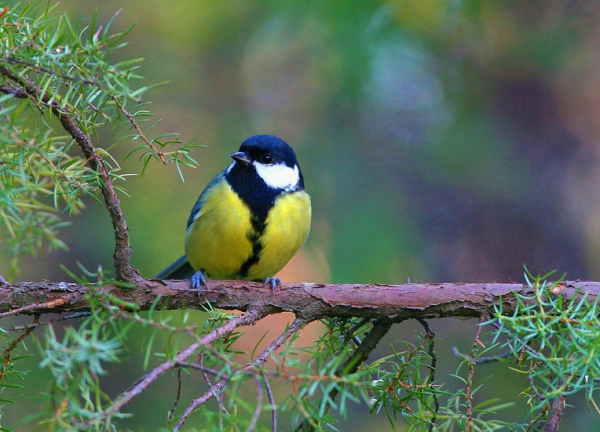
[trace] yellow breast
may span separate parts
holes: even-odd
[[[258,263],[251,267],[247,276],[247,280],[261,280],[274,275],[285,266],[305,241],[309,233],[311,221],[311,204],[309,195],[302,190],[294,193],[282,195],[276,200],[274,205],[269,212],[266,222],[266,227],[261,237],[262,249]]]
[[[188,261],[195,270],[201,270],[206,277],[214,279],[233,279],[262,280],[273,275],[283,268],[304,242],[310,229],[311,213],[310,197],[303,191],[281,195],[270,210],[266,220],[266,227],[259,237],[254,230],[251,221],[251,213],[248,207],[231,188],[226,181],[222,181],[212,188],[209,194],[205,197],[195,222],[188,227],[185,247]],[[248,267],[249,262],[253,263]]]
[[[233,279],[243,263],[252,252],[252,244],[246,235],[252,229],[249,209],[232,189],[226,181],[222,181],[212,188],[210,192],[205,198],[195,222],[188,228],[187,232],[185,248],[189,263],[196,270],[201,270],[205,276],[215,279]]]

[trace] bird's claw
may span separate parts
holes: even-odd
[[[200,294],[201,286],[207,286],[206,280],[204,276],[201,271],[197,271],[191,278],[191,287],[197,290],[197,294],[199,299],[200,299]]]
[[[263,281],[264,285],[269,285],[270,287],[272,292],[274,292],[278,286],[281,286],[281,280],[278,278],[274,278],[268,277]]]

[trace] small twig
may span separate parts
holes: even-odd
[[[298,331],[311,321],[303,318],[296,318],[282,333],[279,337],[274,340],[259,356],[255,361],[247,366],[247,368],[254,366],[261,365],[265,363],[273,352],[279,348],[292,335]]]
[[[494,356],[482,357],[475,359],[475,364],[480,364],[491,363],[510,356],[513,354],[510,350],[505,352]],[[464,358],[465,355],[459,351],[457,347],[454,346],[450,349],[453,355],[459,358]]]
[[[210,374],[215,376],[219,378],[219,379],[223,378],[222,372],[212,368],[205,366],[202,364],[193,363],[189,362],[178,362],[174,365],[181,368],[188,368],[197,370],[202,372],[205,374]]]
[[[341,365],[337,369],[334,374],[337,378],[354,373],[358,368],[362,362],[366,361],[369,355],[376,347],[382,338],[388,333],[392,326],[397,320],[386,317],[378,319],[374,322],[373,327],[362,342],[348,359]],[[305,418],[295,430],[298,431],[312,431],[316,430],[314,420]],[[334,400],[339,392],[336,386],[328,394],[328,400]]]
[[[204,337],[201,342],[195,342],[180,352],[172,359],[165,362],[158,366],[142,377],[127,390],[117,397],[109,407],[104,411],[104,416],[110,417],[120,410],[154,382],[167,371],[173,369],[179,362],[184,362],[197,350],[204,345],[210,345],[216,340],[232,332],[238,327],[253,324],[267,314],[268,311],[266,307],[261,305],[257,305],[243,314],[229,321],[222,326],[215,329]]]
[[[51,309],[64,304],[69,301],[69,296],[59,298],[43,303],[36,303],[32,304],[8,311],[9,312],[0,313],[0,319],[4,318],[8,316],[21,314],[25,312],[30,312],[35,310],[39,310],[41,311]]]
[[[106,309],[113,317],[128,320],[142,325],[143,326],[148,326],[162,330],[171,333],[182,333],[188,336],[194,340],[202,344],[202,337],[195,333],[197,326],[195,325],[191,325],[184,327],[179,327],[150,319],[144,318],[137,314],[131,314],[122,309],[112,308],[107,302]],[[221,353],[216,349],[211,346],[204,346],[204,350],[210,351],[210,354],[217,359],[225,363],[228,363],[233,366],[238,365],[229,358]],[[200,369],[196,363],[179,362],[177,366],[196,369],[205,371],[209,373],[216,372],[218,375],[218,371],[207,369]]]
[[[5,376],[6,367],[12,360],[10,354],[11,351],[16,348],[19,343],[20,343],[34,331],[35,327],[32,327],[25,330],[20,336],[13,340],[0,356],[4,365],[0,372],[0,384]],[[35,315],[33,320],[33,324],[37,324],[39,319],[40,315]]]
[[[428,354],[431,359],[430,372],[426,382],[428,385],[432,385],[435,381],[435,374],[437,366],[437,356],[435,350],[435,334],[429,325],[428,322],[421,318],[417,318],[417,320],[423,327],[425,331],[425,337],[423,341],[428,346]],[[434,430],[440,407],[439,401],[436,393],[433,391],[434,410],[431,421],[429,423],[428,430],[431,432]]]
[[[256,428],[260,415],[262,409],[263,393],[262,383],[257,375],[253,375],[255,381],[256,393],[257,398],[255,411],[254,411],[252,419],[247,429],[249,432],[253,432]]]
[[[389,318],[380,318],[375,321],[372,328],[361,344],[347,360],[336,371],[335,375],[340,376],[347,375],[355,372],[362,362],[366,361],[371,352],[375,349],[380,340],[389,332],[393,324],[397,323],[399,321]]]
[[[539,424],[544,417],[545,417],[547,413],[547,409],[543,408],[535,419],[532,419],[529,423],[527,427],[524,431],[525,432],[539,431],[540,429],[538,428]]]
[[[224,405],[222,399],[221,395],[215,390],[213,384],[209,378],[207,373],[203,370],[203,377],[214,397],[217,403],[217,408],[219,413],[222,412],[228,414],[227,410]],[[199,364],[198,366],[203,367],[204,365],[203,363],[204,353],[200,353]],[[223,429],[223,420],[221,416],[219,416],[220,429]]]
[[[475,360],[475,364],[482,364],[494,362],[500,359],[506,358],[512,355],[512,351],[509,350],[503,353],[497,355],[485,357],[479,357]],[[457,347],[453,346],[450,351],[457,357],[460,358],[465,358],[465,355],[460,352]],[[506,332],[506,329],[502,329],[498,322],[495,321],[490,323],[491,326],[498,331],[502,331]]]
[[[164,157],[163,153],[156,149],[150,140],[146,136],[137,123],[134,118],[132,114],[127,111],[117,98],[112,94],[111,97],[121,112],[125,115],[136,131],[138,135],[146,144],[152,151],[153,153],[157,155],[163,164],[167,163]]]
[[[201,396],[192,400],[182,415],[179,422],[178,422],[173,429],[175,431],[179,431],[180,429],[187,420],[188,416],[199,406],[203,405],[205,403],[221,391],[224,387],[228,380],[222,379],[222,380],[213,385],[210,389]]]
[[[43,322],[38,322],[30,324],[11,327],[4,330],[8,331],[18,331],[28,329],[35,329],[35,328],[51,324],[58,322],[63,321],[85,317],[91,315],[91,312],[80,312],[72,314],[66,316],[62,316],[57,318],[48,320]]]
[[[255,361],[250,363],[243,368],[243,372],[258,372],[262,373],[262,371],[255,371],[256,366],[259,366],[266,362],[270,355],[282,345],[289,337],[307,324],[310,320],[300,318],[296,318],[289,327],[286,328],[283,333],[270,344],[259,356]],[[204,404],[214,396],[215,392],[218,394],[224,387],[229,379],[225,377],[218,382],[205,393],[191,402],[182,415],[180,420],[174,428],[173,431],[179,431],[191,413],[198,407]]]
[[[517,363],[520,365],[522,361],[525,350],[526,351],[532,354],[537,358],[543,357],[543,354],[528,345],[524,345],[519,356]],[[505,328],[503,328],[496,322],[492,322],[491,325],[495,329],[500,332],[501,331],[507,335],[512,337],[512,333]],[[506,353],[501,354],[497,357],[501,358],[510,356],[513,352],[509,351]]]
[[[343,337],[348,340],[352,340],[355,344],[357,346],[359,346],[362,342],[359,337],[354,334],[363,326],[371,321],[372,320],[368,318],[364,318],[357,323],[349,329],[345,331]],[[340,347],[340,351],[344,351],[344,347]]]
[[[4,57],[8,64],[16,64],[24,66],[33,71],[40,74],[52,75],[61,78],[66,87],[70,87],[74,85],[83,84],[95,87],[99,90],[105,90],[98,81],[94,78],[90,80],[79,76],[75,76],[66,74],[40,66],[40,65],[22,60],[17,58],[11,57],[12,53],[19,51],[24,45],[24,44],[9,51],[7,56]],[[92,110],[106,118],[109,116],[102,112],[88,100],[87,104]],[[27,93],[20,91],[15,97],[22,98],[26,98],[30,97]],[[77,65],[72,63],[71,65],[82,73],[86,71]],[[5,88],[10,91],[10,88]]]
[[[277,432],[277,412],[276,405],[273,393],[269,382],[267,378],[263,372],[261,376],[264,383],[267,394],[268,399],[271,406],[272,431],[273,432]]]
[[[70,82],[77,84],[84,84],[94,86],[100,88],[98,82],[79,77],[68,75],[39,65],[33,62],[26,61],[12,56],[12,54],[18,50],[10,50],[13,52],[9,52],[9,55],[4,57],[5,61],[9,64],[25,66],[27,68],[39,74],[43,74],[50,75],[61,78],[67,86]],[[82,70],[81,68],[77,68],[78,70]]]
[[[550,416],[545,426],[544,431],[547,432],[558,432],[561,418],[564,410],[567,394],[563,393],[552,402],[550,409]],[[564,381],[560,380],[559,385],[563,385]]]
[[[8,94],[12,95],[16,98],[20,99],[24,99],[29,98],[29,95],[25,92],[21,90],[5,86],[0,86],[0,93]]]
[[[370,319],[368,318],[364,318],[357,323],[346,332],[346,335],[351,335],[352,339],[353,338],[355,337],[354,333],[356,333],[359,329],[370,321]]]
[[[0,356],[0,357],[4,358],[7,355],[21,342],[34,331],[35,327],[31,327],[27,329],[22,333],[22,334],[11,342],[11,343]],[[35,315],[32,324],[34,325],[38,323],[40,316],[41,315]]]
[[[483,321],[483,317],[481,317],[476,332],[473,342],[470,355],[468,373],[466,383],[466,411],[467,421],[465,427],[465,432],[469,432],[473,418],[473,380],[475,369],[475,360],[478,349],[483,345],[479,338],[480,338],[483,327],[480,325]]]
[[[533,393],[537,399],[541,401],[546,399],[546,398],[537,388],[535,381],[534,371],[535,367],[533,367],[529,369],[528,374],[528,379]]]
[[[180,367],[177,372],[177,384],[178,382],[176,397],[173,404],[172,408],[169,410],[167,418],[169,422],[173,420],[175,410],[180,400],[182,387],[182,382],[181,378],[182,370]]]
[[[75,188],[81,191],[85,191],[85,186],[75,179],[71,178],[64,173],[59,167],[55,165],[53,161],[40,151],[36,149],[35,152],[51,167],[53,172],[61,176],[65,181],[71,185],[74,185]]]
[[[109,308],[107,303],[107,311],[114,317],[134,322],[144,326],[149,326],[172,333],[176,332],[185,334],[191,338],[198,341],[201,340],[201,336],[196,335],[195,331],[197,327],[196,325],[189,325],[185,327],[179,327],[156,321],[152,319],[144,318],[137,314],[132,314],[122,309]]]

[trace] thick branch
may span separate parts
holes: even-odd
[[[0,285],[0,314],[33,314],[43,312],[72,312],[88,310],[87,294],[101,295],[106,293],[137,305],[140,310],[149,310],[158,296],[162,296],[156,308],[164,310],[183,309],[202,309],[208,301],[214,308],[245,310],[258,302],[268,306],[271,311],[290,311],[301,317],[312,319],[329,317],[404,318],[436,318],[445,317],[472,318],[488,315],[494,311],[494,306],[501,304],[503,313],[509,314],[514,311],[516,303],[515,292],[529,295],[534,294],[529,287],[518,284],[426,284],[382,285],[291,283],[285,284],[274,292],[260,283],[237,281],[209,281],[198,299],[195,290],[190,289],[189,281],[173,281],[145,280],[131,288],[123,288],[112,285],[97,287],[64,282],[58,283],[43,282]],[[590,301],[594,301],[600,293],[600,282],[564,282],[554,291],[569,298],[575,295],[587,295]]]

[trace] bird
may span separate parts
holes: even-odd
[[[227,168],[216,175],[206,186],[193,207],[186,225],[185,254],[157,275],[156,279],[176,279],[191,278],[191,287],[200,291],[201,285],[206,286],[206,279],[246,280],[263,282],[274,291],[282,282],[274,275],[284,267],[306,240],[311,227],[311,199],[305,190],[304,179],[294,151],[285,141],[273,135],[254,135],[243,141],[238,151],[230,155],[233,161]]]

